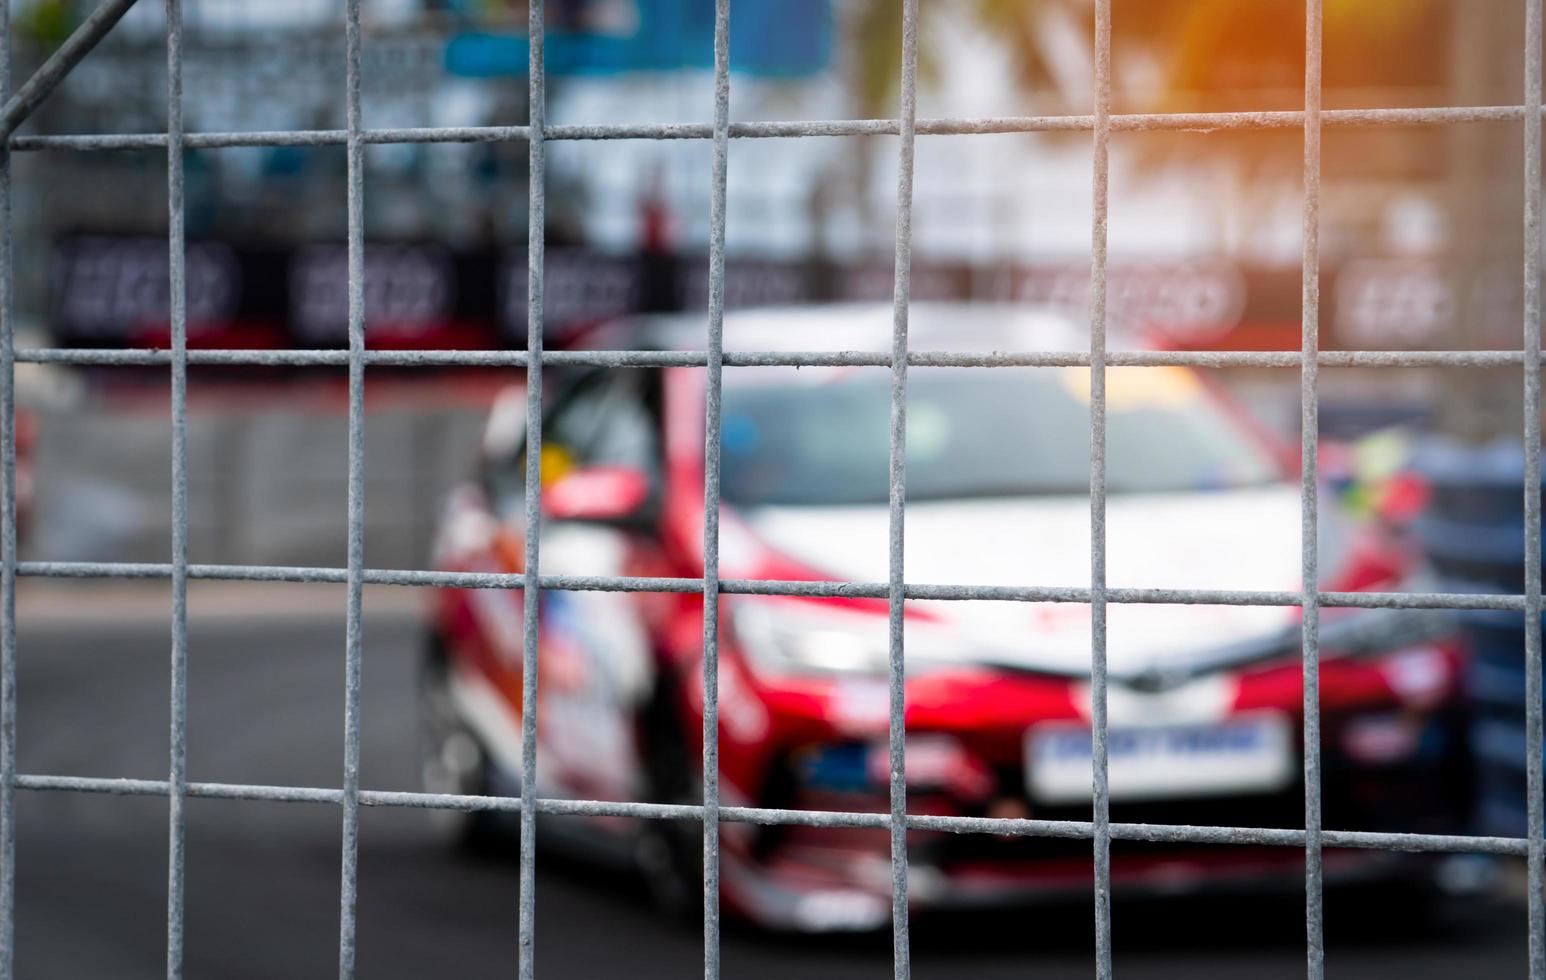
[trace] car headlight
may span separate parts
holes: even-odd
[[[1324,607],[1320,611],[1319,647],[1331,654],[1357,657],[1377,655],[1438,642],[1454,637],[1460,623],[1456,612],[1448,609]],[[1392,591],[1407,592],[1429,592],[1436,590],[1437,582],[1430,568],[1420,565],[1409,572]]]
[[[842,611],[808,602],[742,599],[729,606],[737,640],[755,669],[772,673],[829,673],[886,675],[889,664],[889,639],[888,618],[873,613]],[[909,673],[937,661],[938,643],[910,622],[904,641]]]

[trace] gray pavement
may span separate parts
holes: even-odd
[[[342,590],[330,586],[303,598],[293,586],[192,584],[188,775],[193,779],[337,786],[342,754]],[[46,586],[24,590],[20,606],[18,754],[22,772],[165,778],[168,675],[164,585],[133,592]],[[162,800],[22,792],[18,799],[16,964],[19,977],[164,976],[166,805]],[[339,813],[334,806],[195,800],[188,805],[187,976],[235,978],[327,976],[336,973]],[[513,854],[452,852],[440,843],[426,813],[372,809],[362,812],[358,963],[361,977],[507,977],[515,963],[517,871]],[[538,969],[552,977],[692,976],[700,971],[698,931],[650,911],[637,884],[543,852],[538,861]],[[1114,911],[1115,965],[1125,977],[1301,977],[1304,972],[1302,907],[1289,899],[1118,903]],[[1525,916],[1518,902],[1500,898],[1459,903],[1416,928],[1362,896],[1328,896],[1328,974],[1339,977],[1521,976],[1525,969]],[[1086,977],[1092,970],[1091,912],[1082,902],[1073,907],[920,920],[916,925],[914,975],[920,977]],[[414,788],[412,672],[421,595],[389,588],[366,593],[362,785],[382,789]],[[723,940],[725,977],[880,977],[889,975],[889,935],[804,939],[764,936],[731,924]]]

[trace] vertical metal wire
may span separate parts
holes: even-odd
[[[169,308],[171,339],[172,487],[172,564],[169,765],[167,948],[167,977],[174,980],[182,975],[185,865],[184,842],[186,779],[187,579],[188,554],[186,381],[187,377],[184,190],[182,95],[182,0],[167,0],[167,65]]]
[[[1301,511],[1303,701],[1304,781],[1306,841],[1305,856],[1307,969],[1310,980],[1321,980],[1324,974],[1321,763],[1320,756],[1318,543],[1318,421],[1319,219],[1321,170],[1321,68],[1322,0],[1308,0],[1306,13],[1302,297],[1301,392]]]
[[[1525,641],[1528,847],[1527,852],[1529,976],[1534,980],[1546,979],[1546,876],[1543,872],[1543,809],[1546,784],[1543,780],[1543,729],[1541,623],[1542,609],[1541,541],[1541,400],[1540,396],[1541,302],[1542,56],[1542,0],[1527,0],[1525,33],[1524,226],[1523,311],[1524,389]]]
[[[14,368],[15,364],[11,219],[11,168],[9,147],[0,147],[0,980],[11,980],[14,968],[15,880],[16,698],[16,658],[15,593],[17,567]],[[10,96],[10,31],[9,0],[0,0],[0,103]]]
[[[724,289],[729,119],[729,0],[716,0],[714,39],[715,92],[710,226],[708,343],[706,369],[706,406],[704,482],[703,681],[703,929],[705,978],[715,980],[719,975],[719,933],[720,929],[719,862],[718,673],[719,528]]]
[[[1112,975],[1110,884],[1110,816],[1108,770],[1106,538],[1106,310],[1109,209],[1109,177],[1111,21],[1110,0],[1097,0],[1095,11],[1095,91],[1092,180],[1092,248],[1090,340],[1090,422],[1091,458],[1090,481],[1091,555],[1091,697],[1094,891],[1097,977],[1106,980]]]
[[[529,176],[527,368],[527,441],[525,477],[522,686],[522,763],[520,829],[518,968],[520,980],[532,980],[534,975],[536,810],[535,793],[537,754],[536,734],[539,606],[539,551],[542,433],[543,270],[545,242],[545,32],[542,0],[529,0]]]
[[[910,289],[917,68],[918,0],[903,0],[903,45],[900,84],[899,149],[893,311],[893,338],[890,396],[888,523],[889,535],[888,638],[890,854],[892,877],[893,959],[895,980],[905,980],[910,974],[905,754],[904,557],[906,403],[909,299]]]
[[[347,587],[342,844],[339,962],[341,978],[354,976],[358,866],[360,723],[359,715],[362,637],[364,441],[363,418],[364,352],[363,143],[361,137],[361,37],[359,0],[346,0],[346,63],[348,336],[349,340],[348,389]]]

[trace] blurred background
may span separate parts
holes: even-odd
[[[1325,130],[1320,338],[1322,349],[1519,349],[1523,137],[1517,121],[1449,125]],[[1303,136],[1295,130],[1117,133],[1111,140],[1111,330],[1152,345],[1198,350],[1298,350]],[[1325,470],[1343,501],[1371,507],[1395,473],[1419,472],[1428,488],[1413,526],[1450,589],[1522,590],[1521,381],[1519,369],[1325,369],[1320,374]],[[512,143],[371,145],[365,150],[366,320],[370,347],[497,349],[525,344],[527,145]],[[186,151],[189,346],[226,349],[346,347],[345,152],[340,145]],[[342,368],[191,368],[189,380],[191,561],[341,567],[345,553],[346,378]],[[329,786],[339,770],[343,591],[335,588],[200,582],[191,586],[190,778]],[[1088,300],[1092,155],[1087,132],[918,138],[912,297],[1054,307],[1081,318]],[[13,157],[18,346],[154,347],[168,344],[166,153],[43,151]],[[545,330],[553,347],[619,315],[707,308],[709,141],[552,141],[548,148]],[[165,368],[17,367],[24,559],[167,562],[170,552],[170,402]],[[21,771],[156,778],[165,769],[167,584],[25,582],[19,587]],[[735,139],[728,174],[728,308],[891,298],[897,140],[893,137]],[[18,953],[26,975],[157,974],[162,966],[164,803],[29,795],[20,800]],[[336,931],[337,817],[333,810],[197,801],[190,804],[189,968],[234,977],[331,970]],[[1325,0],[1325,103],[1328,108],[1518,105],[1523,84],[1522,0]],[[1292,0],[1117,0],[1113,21],[1115,113],[1293,109],[1303,105],[1303,3]],[[334,0],[185,0],[185,122],[191,132],[343,128],[343,6]],[[512,0],[365,0],[363,116],[367,128],[515,125],[527,121],[525,4]],[[376,975],[494,971],[514,962],[515,863],[447,858],[413,813],[367,812],[362,846],[361,967]],[[707,122],[712,112],[712,5],[704,0],[548,0],[548,124]],[[733,121],[894,117],[901,27],[896,0],[735,0],[731,45]],[[1091,113],[1090,0],[931,0],[921,15],[919,118]],[[366,379],[366,564],[425,569],[443,494],[470,470],[489,405],[508,371],[372,368]],[[1154,903],[1121,920],[1124,972],[1153,977],[1251,969],[1263,976],[1302,974],[1303,911],[1294,896],[1242,912],[1227,903]],[[1525,959],[1522,890],[1514,869],[1499,868],[1495,884],[1419,937],[1394,921],[1332,922],[1332,972],[1363,977],[1519,971]],[[544,966],[567,974],[695,970],[696,935],[664,927],[634,900],[559,862],[544,862],[538,904]],[[140,3],[23,127],[28,135],[165,131],[164,12]],[[1474,618],[1480,833],[1523,833],[1523,623],[1503,614]],[[412,787],[412,654],[420,597],[401,589],[367,593],[365,784]],[[994,918],[920,934],[919,974],[1087,971],[1087,913],[1082,907],[1047,912],[1063,942],[1033,947],[1018,921]],[[725,942],[727,972],[883,973],[890,945],[884,935],[793,948],[734,930]],[[14,77],[25,78],[95,5],[75,0],[12,0]],[[1210,371],[1285,440],[1299,438],[1298,374],[1291,368]],[[613,921],[621,941],[597,949],[591,922]]]

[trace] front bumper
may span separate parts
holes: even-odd
[[[1068,836],[1007,836],[919,831],[909,832],[909,904],[912,911],[1010,906],[1087,899],[1094,884],[1089,804],[1004,810],[1003,803],[1028,799],[1019,768],[997,769],[994,800],[970,806],[943,794],[909,793],[909,812],[967,816],[1012,815],[1067,823]],[[888,833],[885,829],[784,827],[751,828],[728,835],[722,875],[726,905],[763,927],[800,931],[847,931],[883,928],[891,919],[891,870]],[[1323,718],[1322,783],[1323,826],[1336,829],[1421,833],[1459,833],[1467,830],[1471,797],[1462,714],[1443,710],[1425,719],[1420,752],[1397,763],[1376,766],[1350,759],[1343,748],[1343,729],[1360,716]],[[1226,892],[1260,894],[1303,888],[1304,852],[1298,847],[1239,844],[1203,845],[1116,840],[1112,845],[1111,882],[1113,894],[1166,896]],[[1304,827],[1304,786],[1298,781],[1283,791],[1265,795],[1112,804],[1111,821],[1124,824],[1291,829]],[[1324,879],[1329,886],[1393,880],[1432,881],[1443,856],[1354,849],[1328,849],[1323,854]],[[882,787],[866,793],[800,793],[772,804],[800,809],[887,812]]]

